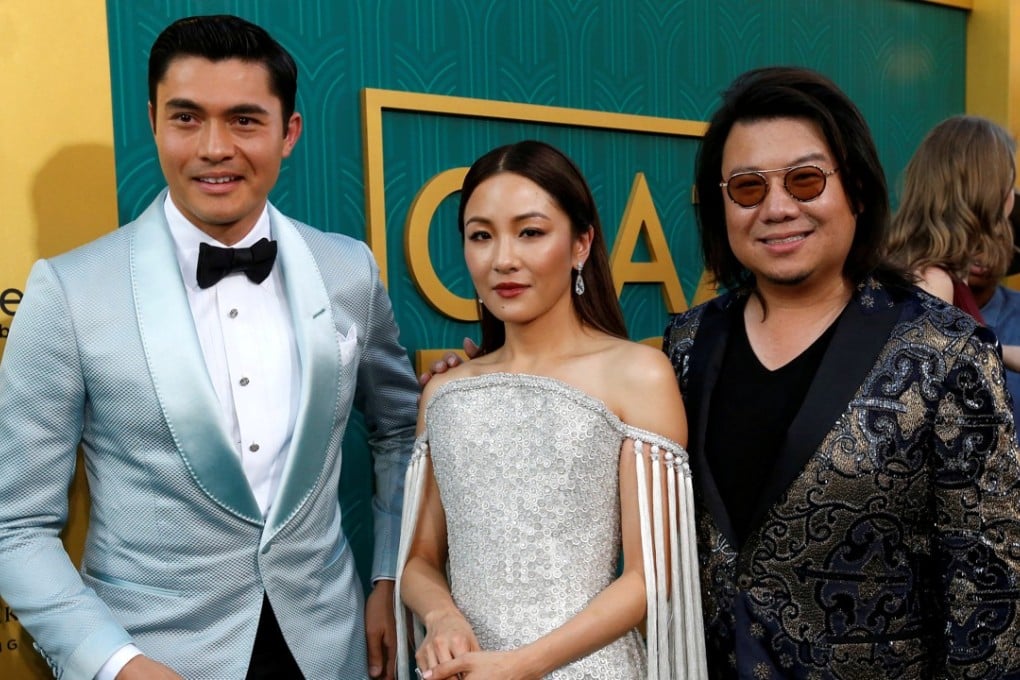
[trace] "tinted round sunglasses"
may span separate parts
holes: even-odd
[[[719,186],[725,188],[730,199],[735,203],[745,208],[757,207],[765,198],[769,190],[769,184],[766,174],[784,172],[783,185],[788,194],[798,201],[807,202],[815,199],[822,194],[826,187],[828,177],[837,172],[838,168],[826,171],[817,166],[808,164],[765,170],[741,172],[731,175],[728,180],[720,182]]]

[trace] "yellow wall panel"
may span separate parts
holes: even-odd
[[[0,91],[4,102],[0,109],[0,261],[0,291],[22,288],[33,260],[65,251],[117,226],[112,123],[105,2],[101,0],[0,0]],[[7,293],[5,308],[0,308],[0,323],[6,329],[11,323],[10,311],[16,311],[17,293]]]
[[[966,105],[968,113],[985,116],[1004,126],[1016,136],[1020,131],[1020,3],[1015,0],[973,0],[973,9],[968,16],[967,43],[967,68]]]
[[[5,336],[31,264],[36,258],[53,255],[88,241],[117,226],[112,121],[105,0],[0,0],[0,131],[0,294],[7,290],[0,303],[0,336]],[[0,601],[0,678],[30,680],[52,677],[4,602]],[[87,508],[82,471],[79,465],[67,533],[72,558],[79,559]],[[5,341],[0,338],[0,355]]]

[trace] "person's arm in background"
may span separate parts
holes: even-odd
[[[939,267],[932,266],[926,268],[918,273],[919,279],[916,285],[931,294],[951,304],[954,303],[953,279],[949,273]]]
[[[1020,345],[1001,345],[1003,362],[1007,369],[1016,372],[1020,372]],[[1015,395],[1019,398],[1020,398],[1020,395]]]

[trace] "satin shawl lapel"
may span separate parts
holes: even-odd
[[[175,247],[166,222],[163,206],[166,194],[165,190],[135,222],[137,226],[130,248],[130,266],[137,320],[146,359],[158,400],[178,451],[196,482],[209,497],[228,511],[254,523],[261,524],[261,513],[242,469],[239,458],[221,421],[219,402],[208,374],[175,252]]]
[[[316,262],[305,240],[290,220],[270,205],[271,230],[279,248],[278,261],[282,268],[301,369],[300,400],[286,464],[277,495],[269,514],[263,543],[280,529],[297,510],[311,492],[323,468],[334,426],[339,384],[339,347],[330,298]]]
[[[737,546],[736,537],[727,511],[717,488],[704,449],[708,427],[711,399],[720,371],[728,340],[732,315],[743,306],[740,301],[728,296],[724,298],[717,298],[706,305],[689,356],[689,371],[687,385],[689,393],[685,401],[688,408],[688,419],[693,425],[689,451],[695,484],[700,488],[704,501],[717,527],[731,545]]]
[[[834,335],[808,390],[800,410],[792,422],[772,473],[766,480],[758,499],[751,526],[759,526],[765,515],[800,474],[825,437],[843,413],[875,364],[899,316],[899,309],[891,305],[886,295],[868,284],[864,294],[856,293],[840,318]],[[875,302],[876,293],[882,303]]]

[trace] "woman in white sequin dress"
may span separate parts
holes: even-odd
[[[586,181],[567,156],[542,142],[523,142],[490,151],[470,168],[462,189],[459,216],[466,262],[482,308],[481,356],[430,379],[422,396],[418,446],[408,474],[397,593],[416,618],[416,674],[427,679],[492,680],[538,678],[701,678],[704,662],[689,479],[685,452],[686,420],[673,369],[660,350],[628,341],[596,209]],[[400,673],[409,668],[406,640],[401,640]],[[405,610],[398,605],[398,632]],[[637,630],[644,621],[646,640]]]

